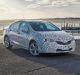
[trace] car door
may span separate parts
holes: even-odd
[[[29,30],[28,23],[24,22],[23,21],[20,25],[18,37],[18,41],[21,46],[28,49],[28,45],[29,41],[28,39],[30,34],[29,35]]]
[[[9,29],[10,30],[9,35],[10,39],[12,43],[18,44],[18,31],[20,23],[21,22],[16,22],[12,24]]]

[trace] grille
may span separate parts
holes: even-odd
[[[55,51],[71,51],[73,49],[71,48],[67,50],[58,49]]]
[[[56,41],[58,44],[62,45],[66,45],[71,44],[71,41],[66,42],[66,43],[58,41]]]

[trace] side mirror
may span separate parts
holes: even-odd
[[[23,30],[22,31],[23,33],[27,33],[27,31]]]
[[[24,33],[28,33],[28,28],[25,29],[21,31]]]

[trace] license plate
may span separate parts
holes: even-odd
[[[71,47],[69,46],[62,46],[63,51],[64,50],[67,50]]]

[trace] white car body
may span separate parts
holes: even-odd
[[[17,29],[18,25],[19,26],[18,22],[20,22],[21,25],[21,22],[26,22],[24,23],[29,22],[38,22],[47,23],[49,22],[39,21],[33,21],[35,20],[31,21],[25,20],[24,21],[18,21],[12,24],[11,24],[9,28],[5,30],[4,35],[4,39],[6,35],[7,36],[9,37],[9,40],[11,44],[12,45],[16,44],[17,45],[28,50],[29,50],[29,46],[31,41],[35,41],[38,47],[38,52],[41,53],[64,53],[71,52],[75,51],[75,41],[73,36],[65,32],[60,30],[61,31],[35,31],[30,25],[26,25],[29,27],[25,29],[29,30],[28,31],[27,33],[20,31],[20,29]],[[14,30],[15,28],[18,30],[16,31],[17,30],[14,31],[10,30],[10,28],[13,24],[14,29],[13,27]],[[5,40],[4,43],[5,45]]]

